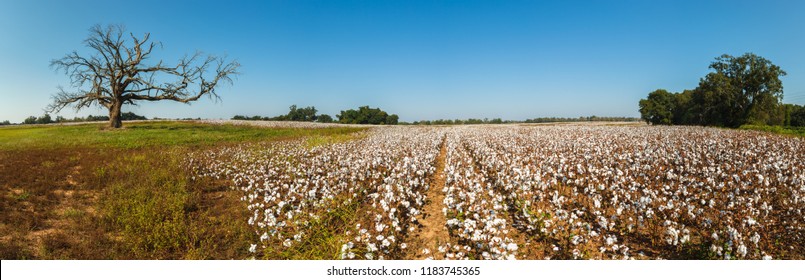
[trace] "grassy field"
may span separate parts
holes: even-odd
[[[805,127],[788,127],[776,126],[754,125],[743,125],[739,129],[761,131],[773,133],[783,135],[787,135],[805,137]]]
[[[190,122],[141,122],[128,124],[123,129],[115,130],[104,129],[105,124],[94,124],[63,126],[56,125],[46,126],[17,126],[0,128],[0,150],[33,149],[78,148],[92,147],[101,148],[121,148],[128,149],[133,148],[179,146],[205,146],[247,141],[259,141],[311,136],[317,137],[344,134],[361,130],[350,127],[339,127],[320,129],[279,128],[267,129],[262,129],[246,126],[222,125],[212,125]]]
[[[225,183],[211,179],[191,180],[184,162],[186,154],[215,147],[248,142],[269,142],[305,138],[309,147],[350,139],[350,134],[364,129],[343,127],[310,129],[292,128],[257,128],[245,126],[212,125],[189,122],[146,122],[126,124],[121,130],[105,130],[102,123],[70,126],[23,126],[0,128],[0,213],[0,259],[241,259],[248,256],[246,249],[253,232],[245,223],[248,214],[237,194],[229,191]]]

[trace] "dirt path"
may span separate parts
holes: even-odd
[[[419,219],[420,227],[415,237],[411,252],[406,259],[424,259],[431,257],[434,259],[443,259],[443,254],[438,253],[438,246],[447,242],[449,237],[446,226],[446,219],[442,211],[445,195],[442,190],[445,185],[446,178],[444,173],[447,150],[447,137],[442,142],[439,154],[436,159],[435,166],[436,170],[433,176],[433,183],[426,193],[428,199],[423,209],[422,215]],[[431,253],[425,254],[422,249],[428,249]]]

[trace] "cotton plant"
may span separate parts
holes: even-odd
[[[799,138],[775,136],[754,132],[695,127],[528,126],[496,125],[441,127],[377,127],[369,129],[360,139],[308,148],[300,141],[237,145],[191,154],[188,161],[194,177],[227,180],[232,188],[240,192],[250,214],[246,222],[255,230],[254,240],[246,250],[258,256],[265,248],[292,248],[309,237],[310,225],[333,209],[357,204],[354,224],[345,231],[339,257],[346,259],[394,259],[424,250],[411,240],[427,200],[426,192],[434,187],[445,195],[442,209],[450,239],[425,255],[448,259],[643,259],[697,257],[720,259],[769,259],[802,251],[797,245],[805,243],[805,143]],[[447,153],[444,170],[446,185],[434,185],[435,161],[443,142]]]

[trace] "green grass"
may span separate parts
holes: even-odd
[[[805,127],[787,127],[777,126],[755,125],[743,125],[738,129],[760,131],[773,133],[783,135],[790,135],[794,136],[805,137]]]
[[[71,126],[20,126],[0,128],[0,157],[6,164],[0,164],[0,182],[24,176],[8,184],[21,190],[1,196],[4,207],[3,222],[9,226],[0,228],[0,258],[27,259],[243,259],[249,257],[248,246],[256,238],[253,230],[246,222],[250,213],[240,198],[240,193],[227,189],[227,182],[210,179],[192,179],[185,165],[187,153],[239,142],[262,142],[304,138],[309,147],[352,140],[361,137],[363,128],[343,127],[307,129],[297,128],[266,128],[226,125],[214,125],[189,122],[145,122],[124,124],[124,129],[114,130],[104,129],[102,123]],[[329,225],[352,226],[348,221],[355,213],[354,209],[337,208],[314,224],[308,241],[293,250],[275,253],[272,258],[332,258],[340,251],[336,241],[343,237]],[[55,189],[74,190],[77,195],[65,199],[52,193]],[[32,234],[37,230],[49,229],[52,233],[40,238]],[[37,216],[27,212],[19,205],[34,205]],[[65,183],[69,175],[76,185]]]
[[[190,122],[145,122],[124,124],[124,129],[104,129],[104,124],[90,124],[70,126],[17,126],[0,128],[0,150],[84,147],[115,148],[138,148],[158,146],[194,145],[206,146],[220,143],[271,140],[296,137],[313,136],[318,137],[356,132],[365,128],[343,127],[321,128],[312,129],[294,128],[265,128],[229,125],[214,125]]]
[[[182,164],[173,157],[167,157],[168,163],[155,169],[154,161],[138,156],[121,159],[118,164],[123,168],[113,171],[115,180],[111,180],[101,202],[103,219],[112,230],[121,233],[125,253],[135,258],[182,258],[175,253],[185,251],[193,244],[193,233],[187,210],[194,208],[186,178],[173,175],[182,171],[175,168]]]

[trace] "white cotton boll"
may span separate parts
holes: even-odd
[[[721,254],[722,249],[721,247],[711,243],[710,250],[720,256]]]
[[[292,241],[289,239],[285,239],[282,244],[283,244],[283,246],[287,247],[291,247],[292,245]]]
[[[616,236],[608,235],[605,240],[606,244],[609,245],[610,245],[614,244],[617,240]]]
[[[737,254],[741,256],[741,257],[745,257],[747,254],[747,248],[744,244],[740,244],[737,249]]]
[[[760,235],[756,232],[750,237],[750,241],[757,245],[760,240]]]
[[[506,250],[511,251],[515,251],[519,249],[517,248],[519,248],[517,244],[512,242],[512,243],[507,244],[506,246]]]
[[[574,245],[578,245],[579,243],[582,239],[580,235],[574,235],[571,239],[571,243]]]
[[[680,239],[679,242],[683,244],[684,244],[690,241],[690,238],[689,231],[687,229],[683,230],[684,234],[683,235]]]
[[[608,226],[608,221],[603,217],[598,217],[599,220],[598,223],[600,227],[606,229]]]
[[[256,250],[257,244],[251,244],[249,248],[249,252],[252,253],[256,253]]]
[[[671,227],[666,230],[666,241],[669,245],[673,245],[674,246],[678,245],[679,239],[679,231],[676,229]]]
[[[482,251],[482,257],[485,259],[489,259],[491,258],[491,254],[490,256],[489,252],[484,251],[483,253]]]

